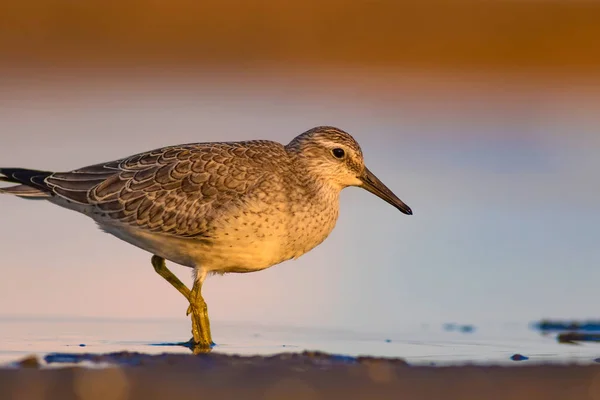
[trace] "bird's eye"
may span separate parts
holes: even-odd
[[[343,149],[339,148],[336,148],[332,150],[332,154],[337,158],[340,159],[344,158],[345,154],[345,152]]]

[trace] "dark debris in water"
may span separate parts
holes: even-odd
[[[567,331],[590,332],[600,332],[600,321],[567,321],[547,320],[543,320],[539,322],[534,324],[534,328],[543,332],[563,332]]]
[[[259,356],[246,356],[228,355],[216,353],[202,354],[195,356],[183,354],[168,354],[152,355],[127,351],[103,354],[84,353],[80,354],[66,353],[50,353],[43,358],[47,364],[75,364],[83,362],[114,364],[128,366],[138,366],[156,364],[170,364],[182,362],[193,362],[208,367],[220,364],[234,364],[245,365],[250,364],[255,365],[263,363],[269,364],[275,361],[297,366],[309,364],[314,366],[329,367],[339,365],[362,364],[369,364],[381,362],[400,365],[408,365],[404,360],[391,358],[359,357],[331,354],[315,351],[306,351],[302,353],[284,353],[267,357]]]
[[[576,344],[579,342],[600,342],[600,334],[587,333],[571,332],[565,332],[567,333],[562,333],[557,336],[558,343],[572,344]]]
[[[515,354],[511,356],[510,359],[514,361],[524,361],[529,360],[529,357],[519,354]]]
[[[470,333],[474,332],[475,328],[473,325],[464,325],[460,327],[460,331],[464,333]]]
[[[600,342],[600,321],[594,321],[590,320],[586,321],[569,321],[547,320],[543,320],[533,324],[533,328],[538,330],[543,334],[557,333],[556,339],[559,343],[570,344],[577,344],[580,342]]]

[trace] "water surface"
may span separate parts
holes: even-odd
[[[557,343],[554,335],[542,335],[525,324],[503,324],[475,326],[473,331],[468,333],[442,325],[407,326],[403,331],[383,333],[372,333],[341,330],[224,323],[214,321],[213,326],[213,336],[218,343],[213,351],[228,354],[251,355],[271,355],[284,352],[321,351],[342,355],[357,356],[400,357],[415,365],[437,365],[470,363],[489,364],[516,364],[510,358],[515,354],[521,354],[529,358],[528,362],[565,362],[592,363],[600,352],[597,344],[566,345]],[[183,319],[132,320],[77,318],[13,318],[5,317],[0,319],[0,362],[6,364],[32,354],[42,357],[50,353],[102,353],[123,351],[140,352],[148,354],[171,353],[190,353],[189,349],[174,344],[187,340],[188,321]]]

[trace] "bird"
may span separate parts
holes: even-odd
[[[354,186],[364,188],[407,215],[412,215],[412,209],[402,201],[366,167],[361,147],[349,133],[332,126],[319,126],[298,135],[286,145],[273,141],[263,140],[194,143],[164,147],[111,161],[64,172],[55,172],[18,168],[0,168],[0,181],[16,185],[0,188],[0,193],[32,200],[44,200],[90,217],[103,231],[152,254],[151,262],[155,270],[187,299],[192,328],[191,346],[198,352],[207,352],[215,345],[211,336],[207,305],[201,291],[206,277],[213,274],[244,273],[259,271],[303,255],[322,243],[334,229],[338,218],[340,193],[345,187]],[[190,289],[166,267],[166,260],[193,269],[193,285]]]

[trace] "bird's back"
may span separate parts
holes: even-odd
[[[44,181],[54,195],[54,201],[64,206],[77,209],[104,223],[122,224],[143,230],[182,237],[194,237],[206,235],[210,220],[232,202],[238,200],[262,182],[278,175],[278,164],[273,162],[274,159],[284,160],[287,156],[281,144],[265,141],[194,144],[167,147],[139,154],[119,160],[78,169],[73,171],[51,174]]]

